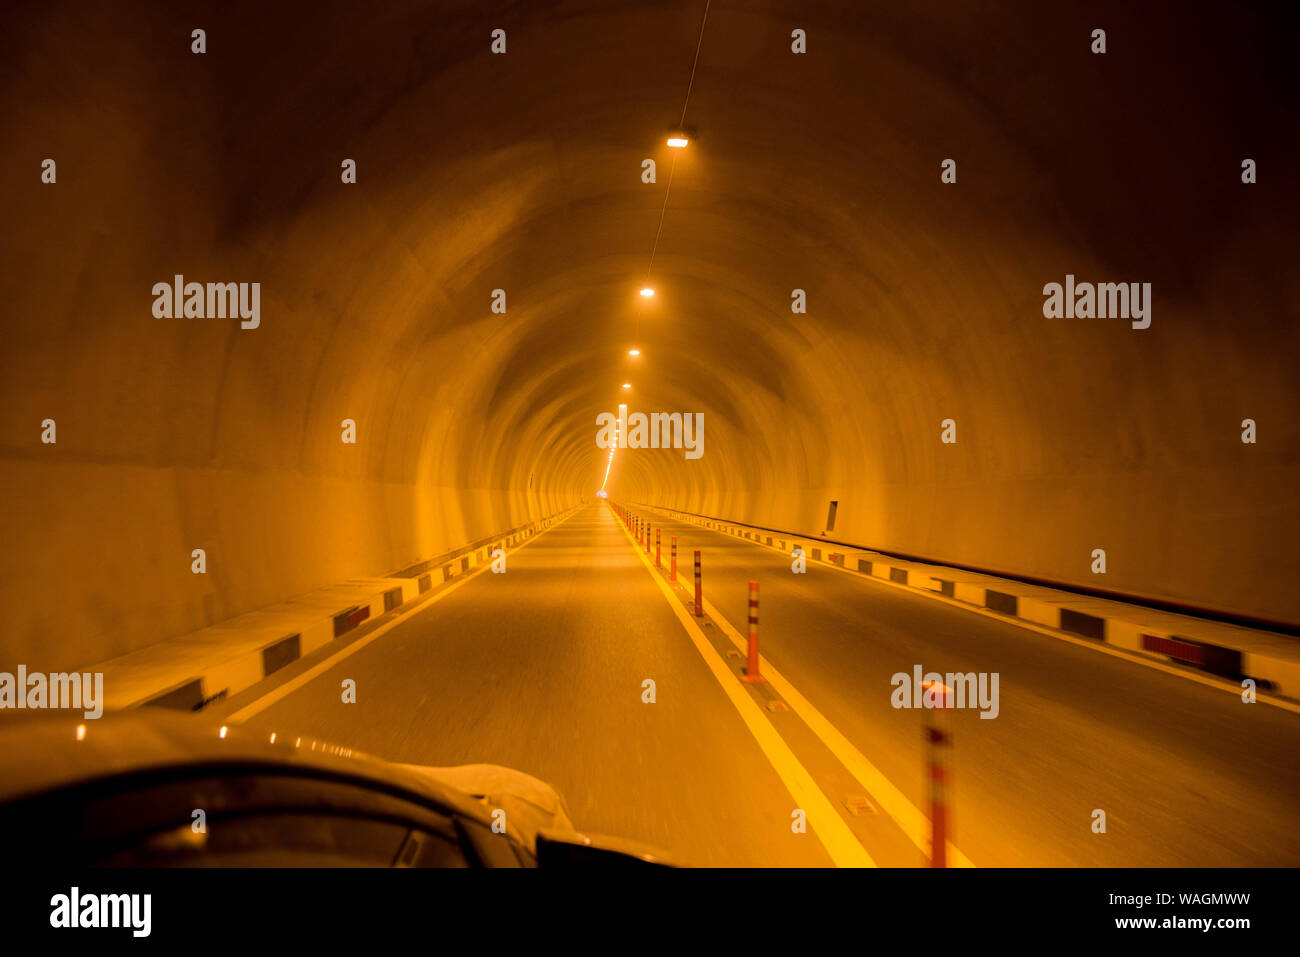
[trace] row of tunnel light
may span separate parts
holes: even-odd
[[[605,475],[599,494],[605,493],[615,454],[619,444],[620,434],[616,429],[614,442],[609,451]],[[686,148],[689,143],[689,136],[683,131],[676,131],[667,137],[666,144],[669,148],[680,149]],[[648,299],[655,297],[655,288],[647,283],[639,291],[641,297]],[[634,359],[638,358],[641,354],[639,347],[634,346],[628,350],[627,355]],[[624,392],[631,390],[632,382],[624,382],[621,387]]]

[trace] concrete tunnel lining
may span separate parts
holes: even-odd
[[[1281,183],[1290,120],[1251,91],[1298,81],[1267,72],[1203,76],[1198,51],[1281,43],[1248,20],[1226,27],[1103,5],[1097,15],[1134,42],[1117,45],[1104,64],[1042,41],[1066,28],[1048,11],[997,13],[971,3],[914,4],[907,14],[868,13],[855,5],[715,4],[689,107],[697,138],[677,163],[653,275],[655,300],[638,299],[670,164],[662,133],[677,119],[699,22],[699,4],[590,3],[461,8],[439,21],[414,2],[376,13],[328,3],[312,23],[243,2],[191,12],[22,8],[2,44],[17,70],[3,84],[4,300],[9,306],[3,380],[5,658],[53,669],[86,664],[353,576],[381,574],[591,499],[604,469],[594,416],[614,409],[629,376],[633,410],[704,412],[705,457],[692,463],[675,450],[619,453],[611,495],[796,532],[820,532],[829,500],[838,500],[837,539],[1091,587],[1090,550],[1107,548],[1107,588],[1296,623],[1297,507],[1295,192]],[[154,320],[149,287],[179,272],[198,281],[260,281],[263,323],[253,331],[222,320]],[[1095,281],[1152,281],[1153,325],[1043,319],[1041,287],[1070,273]],[[1243,154],[1278,175],[1244,189],[1234,173]],[[1140,55],[1166,59],[1164,79],[1130,87]],[[786,58],[790,25],[809,29],[817,55]],[[510,54],[491,57],[485,37],[498,24],[510,30]],[[201,19],[212,51],[196,58],[184,38]],[[35,172],[42,156],[58,157],[58,185],[43,186]],[[958,157],[959,187],[939,184],[939,160]],[[210,574],[189,573],[193,547],[209,550]],[[1242,418],[1260,422],[1260,444],[1240,443]],[[342,158],[358,160],[358,185],[339,184]],[[808,315],[790,314],[791,289],[808,290]],[[341,419],[357,420],[359,444],[339,443]],[[39,443],[42,419],[58,421],[58,445]],[[657,158],[659,182],[641,184],[640,161]],[[959,423],[955,447],[937,441],[946,417]],[[507,315],[490,313],[492,289],[507,290]]]

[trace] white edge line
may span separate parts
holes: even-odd
[[[439,590],[425,601],[398,615],[363,637],[353,641],[287,682],[268,691],[223,720],[229,724],[239,724],[283,699],[350,656],[354,654],[411,617],[428,609],[445,597],[481,575],[490,567],[490,563],[484,563],[465,573],[446,587]],[[507,556],[532,544],[548,533],[564,524],[571,514],[505,552]]]

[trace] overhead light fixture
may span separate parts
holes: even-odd
[[[670,135],[667,140],[667,146],[671,148],[684,148],[689,144],[689,139],[684,132],[677,132]]]
[[[636,357],[640,355],[640,350],[635,348],[628,350],[628,356]]]
[[[655,291],[653,288],[646,286],[648,287],[643,287],[640,291],[640,295],[647,298],[655,296]]]
[[[626,390],[631,388],[631,384],[629,383],[623,383],[622,388]]]

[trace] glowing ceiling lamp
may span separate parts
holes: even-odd
[[[653,288],[646,286],[648,287],[643,287],[640,291],[640,296],[647,298],[653,297],[655,295],[655,291]]]
[[[628,355],[634,357],[638,357],[640,354],[640,350],[636,348],[628,350]]]
[[[667,146],[671,148],[683,148],[687,147],[689,140],[688,136],[683,132],[675,132],[668,137],[667,142]]]

